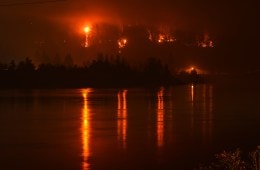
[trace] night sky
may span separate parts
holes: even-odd
[[[238,49],[243,52],[243,56],[247,55],[247,51],[252,50],[245,58],[251,58],[254,64],[259,60],[259,52],[257,52],[259,47],[259,14],[256,0],[241,1],[235,0],[200,0],[196,1],[192,0],[147,0],[143,1],[137,0],[64,0],[57,1],[33,0],[1,0],[0,5],[0,22],[1,20],[0,35],[1,39],[0,46],[1,53],[7,54],[1,56],[2,60],[6,60],[13,56],[20,54],[32,56],[33,43],[37,40],[56,37],[61,40],[64,37],[72,37],[79,32],[82,26],[89,22],[106,22],[120,26],[124,24],[143,24],[151,26],[166,26],[176,30],[199,30],[208,32],[216,38],[222,46],[234,50]],[[9,51],[15,51],[19,54],[13,54]]]

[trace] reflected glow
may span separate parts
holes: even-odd
[[[82,145],[83,150],[82,153],[83,159],[82,166],[82,170],[89,170],[89,166],[88,159],[90,155],[89,137],[90,130],[89,121],[89,116],[88,99],[88,94],[90,91],[90,89],[86,89],[82,90],[83,101],[84,103],[82,113],[82,125],[81,129],[82,137]]]
[[[209,124],[210,138],[212,135],[212,126],[213,112],[213,87],[214,86],[210,85],[209,90]]]
[[[194,85],[192,84],[190,88],[191,102],[191,127],[193,130],[194,126],[194,108],[195,110],[194,105]]]
[[[208,111],[207,108],[207,97],[206,99],[207,94],[207,90],[206,85],[201,86],[203,87],[202,92],[202,112],[203,120],[205,121],[202,125],[202,130],[204,139],[207,135],[207,130],[209,130],[208,127],[208,121],[210,120],[207,120],[208,113],[206,112]]]
[[[212,120],[213,106],[213,87],[211,84],[210,86],[209,89],[210,87],[209,92],[209,106],[210,120]]]
[[[122,90],[124,91],[119,91],[117,95],[118,101],[117,119],[117,132],[118,140],[120,144],[124,149],[126,148],[127,132],[127,100],[126,96],[127,94],[127,90]]]
[[[191,108],[192,106],[191,115],[192,119],[191,120],[191,125],[192,129],[196,129],[199,128],[201,132],[203,142],[206,144],[208,143],[208,140],[210,140],[212,136],[212,129],[213,109],[213,86],[211,85],[203,85],[193,86],[192,84],[191,89],[191,99],[192,97]],[[198,126],[194,126],[194,122],[196,121],[197,122],[198,120],[203,122]]]
[[[164,143],[164,114],[164,99],[163,101],[164,95],[164,88],[160,88],[160,89],[157,94],[157,100],[158,104],[157,111],[157,145],[158,147],[162,147]]]
[[[191,88],[191,100],[193,104],[194,101],[194,85],[192,83]]]
[[[203,89],[202,100],[203,114],[203,118],[204,122],[202,127],[203,137],[205,140],[210,139],[212,135],[212,120],[213,108],[212,110],[213,104],[213,89],[211,85],[210,86],[204,85],[202,91]],[[204,141],[206,142],[208,141]]]

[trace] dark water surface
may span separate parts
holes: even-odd
[[[239,148],[250,151],[260,144],[260,90],[258,84],[233,82],[224,84],[218,83],[199,85],[179,86],[170,88],[146,89],[68,89],[46,90],[0,90],[0,169],[11,170],[15,169],[38,170],[55,170],[59,169],[78,170],[129,169],[193,169],[201,163],[207,162],[217,153],[226,150]]]

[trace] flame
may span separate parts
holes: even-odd
[[[90,26],[86,26],[84,29],[84,31],[87,35],[91,30]]]
[[[90,46],[90,42],[89,38],[90,40],[91,27],[90,26],[86,26],[85,28],[84,26],[85,38],[84,47],[89,47]]]
[[[214,42],[213,42],[208,34],[209,33],[204,33],[203,39],[202,40],[198,42],[198,47],[207,48],[213,48],[214,46]]]
[[[127,44],[127,39],[125,38],[121,38],[123,39],[119,39],[118,42],[118,47],[120,48],[124,48]]]
[[[158,43],[168,42],[169,43],[175,42],[176,40],[174,37],[169,34],[159,33],[158,38]]]
[[[126,38],[122,38],[118,40],[118,45],[119,51],[117,52],[121,53],[122,52],[121,49],[122,49],[126,46],[128,42]]]

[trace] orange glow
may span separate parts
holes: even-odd
[[[82,153],[83,159],[82,166],[82,170],[89,170],[89,166],[88,159],[90,155],[90,147],[89,142],[90,134],[89,136],[90,131],[89,120],[89,116],[88,99],[88,94],[90,91],[90,89],[84,89],[83,91],[82,89],[83,102],[82,119],[81,117],[82,121],[81,131],[82,135]]]
[[[190,72],[195,70],[197,73],[198,74],[208,74],[207,70],[205,70],[201,68],[200,68],[197,66],[193,65],[185,68],[183,68],[183,72],[184,71],[188,73],[192,73]],[[179,70],[182,71],[182,69]]]
[[[89,47],[90,45],[90,39],[91,27],[90,26],[86,26],[85,28],[84,26],[85,38],[84,47]]]
[[[158,107],[157,110],[157,145],[158,147],[162,147],[164,143],[164,99],[163,101],[164,95],[164,88],[161,88],[157,94]]]
[[[213,42],[208,34],[209,33],[204,33],[203,39],[199,41],[197,42],[199,43],[197,43],[199,47],[206,48],[213,48],[214,47],[214,43]]]
[[[148,32],[149,36],[149,40],[152,41],[153,39],[152,33],[149,31]]]
[[[85,33],[87,34],[91,31],[90,26],[86,26],[84,29]]]
[[[163,34],[159,34],[158,43],[161,43],[165,41],[165,38]]]
[[[187,67],[184,71],[190,73],[195,70],[195,72],[196,70],[198,74],[200,71],[196,66],[189,66],[191,67]]]
[[[124,91],[119,91],[117,95],[118,101],[117,121],[117,129],[118,141],[120,144],[124,149],[126,148],[127,132],[127,101],[126,97],[127,93],[127,90],[122,90]]]
[[[127,39],[126,38],[122,38],[118,40],[118,45],[119,49],[120,49],[124,48],[127,44]]]
[[[194,99],[194,85],[192,83],[191,88],[191,99],[193,105]]]
[[[176,39],[169,34],[167,34],[159,33],[158,37],[158,41],[157,39],[158,43],[161,43],[166,42],[171,43],[176,41]]]
[[[212,47],[210,48],[214,47],[213,42],[214,41],[209,41],[209,47]]]

